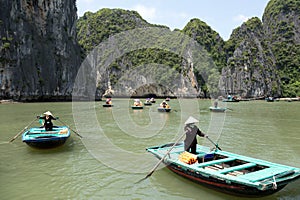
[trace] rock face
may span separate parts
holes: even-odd
[[[221,91],[223,91],[223,95],[228,94],[238,94],[243,97],[279,96],[281,92],[280,89],[280,80],[276,68],[276,61],[271,49],[265,39],[262,22],[256,17],[247,21],[240,27],[234,30],[226,46],[228,55],[227,66],[222,69],[221,87]]]
[[[0,13],[0,58],[0,96],[3,98],[12,98],[16,100],[62,100],[70,98],[75,77],[81,62],[80,53],[80,48],[77,43],[76,32],[77,8],[76,10],[75,0],[1,0]]]

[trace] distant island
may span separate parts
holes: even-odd
[[[196,63],[169,51],[161,49],[141,49],[128,53],[118,58],[102,71],[97,71],[95,98],[99,100],[106,95],[117,95],[116,88],[124,78],[124,73],[137,67],[153,63],[152,67],[159,72],[161,66],[167,66],[173,71],[183,76],[186,80],[190,80],[198,98],[210,98],[216,92],[222,96],[233,94],[243,98],[252,98],[263,99],[267,97],[287,97],[296,98],[300,96],[300,5],[300,0],[270,0],[265,9],[262,20],[255,16],[233,30],[229,40],[225,41],[207,24],[199,19],[191,19],[182,30],[177,29],[173,31],[190,37],[206,50],[219,74],[218,91],[213,91],[208,85],[208,78],[198,71]],[[0,99],[12,99],[16,101],[67,101],[72,100],[72,95],[77,73],[82,63],[88,54],[101,43],[105,42],[114,35],[139,28],[158,28],[171,31],[168,27],[149,23],[140,16],[138,12],[119,9],[102,9],[94,13],[88,12],[78,19],[77,14],[76,1],[65,2],[54,0],[50,3],[31,1],[12,0],[3,2],[0,8]],[[129,94],[137,96],[146,96],[150,94],[163,97],[173,97],[177,95],[176,91],[151,82],[148,76],[143,76],[144,85],[135,91],[127,87]],[[185,91],[185,86],[174,83],[168,83],[175,85],[177,91]],[[132,82],[142,80],[140,75],[129,77]],[[162,81],[165,77],[160,77]]]

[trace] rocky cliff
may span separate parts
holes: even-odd
[[[242,25],[234,30],[230,38],[226,43],[225,49],[227,50],[227,61],[226,66],[222,68],[221,87],[223,94],[237,94],[243,97],[253,97],[276,96],[280,96],[281,92],[280,87],[280,79],[276,69],[276,61],[271,49],[271,48],[266,41],[262,23],[259,19],[255,17],[242,24]]]
[[[0,13],[0,94],[1,98],[12,98],[18,100],[62,100],[70,98],[75,77],[81,62],[79,45],[77,44],[76,31],[77,10],[75,0],[1,0]]]

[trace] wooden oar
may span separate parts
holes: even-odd
[[[60,122],[69,128],[71,129],[69,130],[72,130],[75,134],[81,138],[82,138],[82,136],[74,130],[71,128],[69,127],[71,126],[69,126],[59,119],[58,119]]]
[[[19,138],[19,135],[21,135],[33,122],[37,120],[37,118],[35,119],[29,124],[25,127],[24,128],[23,130],[22,130],[9,141],[9,142],[13,142],[18,136]]]
[[[147,175],[143,178],[137,182],[135,183],[140,183],[142,181],[146,179],[152,175],[156,169],[161,163],[165,158],[177,144],[185,134],[186,133],[182,134],[172,146],[167,152],[159,161]]]
[[[205,137],[212,143],[216,146],[217,149],[222,150],[220,147],[217,147],[219,146],[206,135]]]

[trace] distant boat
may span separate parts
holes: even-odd
[[[144,103],[145,106],[151,106],[152,105],[152,101],[151,103],[150,99],[146,99],[146,101]]]
[[[267,97],[264,99],[268,102],[274,102],[274,98],[272,97]]]
[[[134,102],[133,106],[132,104],[132,109],[143,109],[143,103],[139,100],[141,99],[135,99]]]
[[[104,104],[101,106],[106,107],[113,107],[113,104]]]
[[[133,104],[132,109],[143,109],[143,106],[134,106]]]
[[[170,101],[170,98],[168,97],[164,100],[169,101]]]
[[[152,103],[156,103],[156,100],[153,98],[151,98],[150,101]]]
[[[57,147],[63,145],[70,136],[70,131],[68,127],[66,126],[54,126],[52,131],[46,131],[44,127],[34,127],[27,130],[23,133],[22,137],[22,141],[24,142],[28,145],[32,147],[39,148],[50,148]]]
[[[106,101],[104,105],[103,103],[103,107],[113,107],[112,100],[113,99],[110,98],[106,99]]]
[[[227,98],[222,100],[224,102],[239,102],[240,101],[236,96],[228,95]]]
[[[169,108],[159,107],[156,109],[160,112],[170,112],[171,110],[170,106]]]
[[[226,110],[226,108],[216,107],[213,106],[209,107],[210,111],[215,112],[225,112]]]
[[[211,151],[209,147],[197,145],[197,154],[192,154],[184,151],[184,144],[182,143],[174,145],[174,143],[170,143],[168,144],[160,145],[147,148],[147,151],[151,153],[159,159],[165,158],[162,161],[166,166],[169,169],[179,175],[198,183],[223,192],[240,196],[257,197],[269,195],[279,191],[289,183],[299,178],[300,178],[300,169],[293,167],[270,162],[240,155],[217,149]]]

